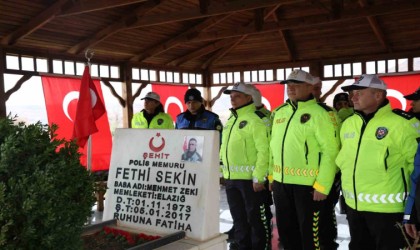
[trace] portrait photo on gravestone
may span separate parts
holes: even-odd
[[[203,162],[203,151],[204,137],[202,136],[185,136],[182,148],[183,152],[181,157],[181,161],[194,162],[199,162],[199,163]]]

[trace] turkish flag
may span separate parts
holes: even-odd
[[[279,106],[284,103],[284,95],[285,89],[284,85],[277,82],[275,83],[269,84],[254,84],[255,87],[260,90],[262,97],[262,102],[268,110],[272,111],[273,110]]]
[[[411,107],[410,106],[411,101],[405,99],[403,96],[410,94],[416,91],[420,86],[420,74],[411,74],[407,75],[383,76],[379,77],[386,83],[387,87],[387,97],[390,101],[392,108],[396,108],[408,111]]]
[[[165,84],[157,84],[153,83],[152,86],[152,91],[160,95],[161,102],[164,107],[165,112],[169,114],[172,118],[175,123],[176,120],[176,116],[184,111],[184,97],[185,93],[188,89],[188,86],[173,85]]]
[[[50,127],[53,123],[58,125],[57,136],[59,139],[63,138],[67,140],[72,140],[74,122],[76,115],[76,111],[81,83],[80,79],[59,77],[52,77],[42,76],[42,82],[47,112],[48,120]],[[112,139],[107,114],[105,113],[96,121],[96,125],[98,132],[92,135],[91,140],[92,138],[92,171],[105,170],[109,170],[110,159],[112,144]],[[82,165],[87,165],[86,152],[87,148],[80,148],[79,151],[82,155],[80,160]],[[97,90],[98,98],[103,99],[100,82],[94,79],[93,83]]]
[[[77,106],[73,132],[73,138],[76,138],[78,143],[80,147],[84,147],[90,135],[98,132],[98,130],[95,123],[106,111],[105,107],[102,101],[90,76],[89,70],[89,66],[85,66],[80,88],[80,93],[79,100]]]

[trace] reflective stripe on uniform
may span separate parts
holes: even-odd
[[[256,166],[230,166],[229,168],[230,172],[251,173],[254,171],[255,167]],[[228,167],[224,165],[223,164],[222,169],[228,169]]]
[[[359,193],[357,196],[357,201],[360,202],[373,203],[380,204],[378,203],[384,204],[401,203],[404,201],[404,197],[408,194],[404,192],[401,193],[385,194],[375,194]],[[344,198],[353,199],[354,199],[354,195],[353,192],[350,192],[343,190],[343,194]]]
[[[284,167],[283,170],[285,175],[297,176],[310,177],[314,177],[318,176],[319,170],[317,169],[298,168],[296,168]],[[274,172],[280,173],[282,172],[282,168],[279,166],[275,165],[273,169]]]

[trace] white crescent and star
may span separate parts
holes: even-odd
[[[271,110],[271,105],[269,101],[269,100],[262,96],[262,102],[264,105],[266,109]]]
[[[72,92],[68,92],[63,99],[62,105],[63,111],[67,118],[71,121],[73,121],[73,120],[70,116],[68,110],[69,104],[74,100],[78,100],[79,98],[79,91],[70,91]],[[91,88],[90,90],[92,107],[94,107],[95,106],[97,101],[97,97],[95,93]]]
[[[165,103],[165,105],[164,110],[168,110],[169,105],[172,103],[176,104],[180,109],[182,113],[183,111],[184,113],[184,108],[182,103],[177,97],[171,96],[169,97],[168,97]]]
[[[400,102],[402,107],[401,108],[402,110],[406,110],[407,104],[407,103],[406,99],[405,99],[403,94],[397,90],[393,89],[388,89],[387,91],[387,95],[388,97],[392,97],[396,99]]]

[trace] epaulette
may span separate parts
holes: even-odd
[[[333,111],[333,109],[324,103],[316,103],[327,111],[329,112]]]
[[[288,105],[288,103],[287,102],[283,104],[275,109],[274,112],[275,112],[284,107]]]
[[[413,118],[415,117],[411,114],[403,110],[399,109],[393,109],[392,112],[408,120],[412,119]]]
[[[257,111],[256,109],[255,114],[261,118],[262,119],[266,117],[265,114],[258,110]]]

